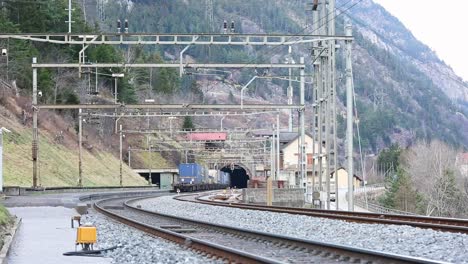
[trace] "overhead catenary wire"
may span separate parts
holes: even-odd
[[[310,33],[312,34],[316,32],[320,29],[324,27],[328,22],[334,19],[348,11],[352,8],[364,0],[358,0],[357,2],[345,9],[339,14],[334,15],[333,18],[331,18],[325,21],[321,26],[317,28],[313,31]],[[308,25],[304,27],[298,32],[294,33],[296,35],[302,34],[304,32],[311,26],[309,25]],[[267,55],[279,48],[282,46],[280,46],[270,47],[266,54],[262,55]],[[243,69],[249,64],[253,63],[257,60],[256,59],[252,59],[242,67],[237,70],[241,70]],[[349,0],[344,4],[339,7],[340,8],[341,8],[349,4],[353,0]],[[286,41],[290,41],[290,40],[295,37],[291,37],[286,40]],[[319,20],[319,22],[326,18],[324,17]],[[296,44],[299,40],[296,41],[291,44]],[[329,15],[333,13],[328,13]]]
[[[366,185],[366,175],[364,165],[362,150],[362,147],[360,133],[359,117],[358,112],[356,100],[356,95],[355,91],[353,78],[351,78],[352,87],[353,99],[353,106],[357,122],[356,121],[356,126],[358,142],[359,149],[360,161],[361,172],[363,176],[364,190],[364,195],[365,199],[366,209],[368,209],[368,201]]]

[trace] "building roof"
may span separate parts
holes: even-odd
[[[211,141],[209,140],[218,141],[225,141],[227,138],[227,133],[225,132],[195,132],[187,135],[187,140],[200,141]]]
[[[280,142],[289,142],[297,137],[298,133],[296,132],[280,132]],[[274,135],[276,136],[276,131],[270,130],[265,130],[261,131],[257,131],[251,133],[255,137],[263,137],[270,136],[270,137]]]
[[[464,153],[460,153],[457,158],[462,164],[468,164],[468,152]]]
[[[362,177],[358,176],[355,174],[353,176],[361,181],[363,181]],[[341,166],[342,167],[340,167],[336,170],[341,170],[341,169],[346,171],[346,169],[345,168]],[[331,174],[334,174],[335,172],[336,171],[332,171]]]
[[[294,132],[280,131],[280,143],[282,143],[281,149],[287,146],[294,141],[299,137],[299,133],[298,132]],[[261,130],[263,131],[258,131],[252,132],[252,135],[256,137],[263,137],[268,136],[270,137],[277,134],[272,130]],[[313,136],[306,132],[306,136],[312,137]]]

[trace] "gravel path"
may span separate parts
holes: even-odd
[[[217,263],[214,261],[201,256],[176,244],[160,239],[156,239],[146,235],[140,231],[126,226],[122,224],[113,221],[96,213],[91,213],[83,217],[82,223],[91,223],[97,226],[98,234],[98,244],[99,248],[107,248],[118,245],[122,245],[121,247],[113,251],[105,253],[106,257],[112,258],[112,263],[123,263],[128,264],[132,263],[139,264],[162,263],[188,263],[192,264]]]
[[[457,263],[468,263],[468,235],[434,231],[429,229],[423,229],[407,226],[350,223],[343,221],[330,219],[270,212],[257,211],[223,207],[218,207],[174,200],[171,196],[167,196],[137,202],[145,209],[163,213],[242,228],[326,242],[335,243],[356,247],[389,252],[399,254]]]

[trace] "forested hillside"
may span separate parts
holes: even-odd
[[[342,33],[344,20],[348,19],[354,24],[354,80],[361,133],[364,149],[374,152],[395,142],[404,146],[412,144],[416,139],[427,139],[438,138],[455,146],[464,147],[468,146],[467,96],[467,85],[425,45],[417,40],[398,20],[370,0],[338,1],[337,31]],[[179,33],[210,32],[221,32],[222,20],[234,21],[238,33],[310,33],[310,13],[306,8],[306,1],[265,0],[251,1],[241,1],[215,0],[213,8],[214,21],[209,23],[205,1],[186,0],[166,1],[107,1],[104,7],[104,16],[98,16],[97,1],[78,1],[74,1],[73,21],[73,32],[89,32],[93,31],[116,32],[116,19],[129,19],[129,32],[175,32]],[[177,71],[168,69],[125,69],[125,79],[118,82],[119,100],[128,104],[150,98],[167,102],[214,102],[239,103],[239,88],[256,74],[252,69],[235,70],[230,73],[218,73],[216,77],[206,77],[192,74],[179,78]],[[66,0],[54,0],[35,4],[10,1],[0,16],[0,31],[5,32],[66,32]],[[8,46],[10,59],[8,71],[2,71],[2,78],[16,81],[23,94],[28,95],[31,88],[31,76],[30,63],[32,56],[37,56],[40,62],[64,62],[77,61],[79,47],[32,43],[13,40],[7,41],[3,40],[1,45]],[[78,79],[76,73],[62,70],[41,70],[39,74],[39,86],[44,95],[40,101],[63,103],[90,102],[95,99],[88,97],[89,76]],[[91,46],[85,53],[89,62],[151,62],[178,61],[178,52],[185,47],[163,46]],[[189,61],[206,62],[268,62],[285,61],[288,47],[274,49],[267,47],[244,47],[230,48],[201,46],[188,48],[185,59]],[[255,101],[284,102],[287,83],[280,81],[256,80],[248,91],[248,100]],[[103,77],[98,81],[103,93],[99,100],[106,100],[111,97],[112,79]],[[310,64],[309,47],[305,45],[293,48],[293,55],[296,61],[301,56],[306,56],[306,63]],[[342,103],[344,96],[344,79],[338,78],[338,94]],[[342,56],[338,56],[338,72],[343,72]],[[195,125],[210,126],[209,122],[195,119]],[[285,75],[285,71],[269,71],[270,75]],[[106,69],[101,74],[109,74],[120,69]],[[227,120],[226,125],[237,125],[237,120]],[[307,86],[307,101],[311,101],[311,90]],[[261,126],[264,119],[251,122]],[[343,129],[340,115],[340,136]]]
[[[467,147],[468,143],[468,121],[467,116],[468,86],[425,45],[417,40],[398,20],[370,0],[364,1],[338,1],[338,7],[343,13],[338,15],[337,32],[343,32],[343,21],[348,18],[354,26],[355,41],[354,50],[354,79],[361,132],[364,148],[375,152],[393,142],[404,146],[412,144],[417,139],[441,139],[455,146]],[[310,11],[305,11],[306,1],[232,1],[216,0],[214,4],[214,25],[209,25],[206,12],[205,1],[127,1],[108,2],[106,9],[106,19],[100,22],[104,31],[115,31],[115,20],[129,18],[131,32],[178,32],[183,33],[206,32],[222,32],[222,20],[235,21],[236,32],[247,33],[291,33],[310,32]],[[261,47],[257,48],[251,47],[231,49],[216,47],[192,47],[185,53],[200,62],[233,62],[267,62],[283,60],[288,48],[273,49]],[[277,85],[286,86],[281,82],[257,81],[252,96],[260,100],[281,100],[285,95],[285,89],[280,89],[278,94]],[[164,60],[172,60],[178,58],[178,52],[184,47],[155,47],[145,51],[159,53]],[[232,80],[231,91],[236,92],[235,85],[244,85],[255,73],[245,69]],[[308,46],[301,46],[293,51],[295,58],[308,54]],[[191,89],[186,84],[191,84],[196,78],[187,76],[180,83],[184,92]],[[339,96],[342,102],[345,96],[343,79],[338,79]],[[153,86],[156,92],[173,93],[178,89],[162,90]],[[338,60],[338,71],[344,72],[341,56]],[[272,74],[286,74],[278,71]],[[204,97],[210,97],[209,93],[205,93]],[[376,21],[374,15],[380,17]],[[273,94],[273,98],[266,95]]]

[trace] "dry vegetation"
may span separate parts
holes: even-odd
[[[52,112],[42,111],[39,116],[40,182],[42,186],[73,186],[77,185],[78,169],[78,147],[76,134],[72,117],[68,114],[68,121]],[[11,130],[11,134],[5,134],[4,141],[4,184],[8,186],[32,186],[32,170],[31,153],[32,131],[31,126],[32,120],[30,98],[11,96],[1,97],[0,114],[0,126],[4,126]],[[89,143],[83,149],[83,185],[88,186],[117,186],[119,182],[119,161],[116,157],[97,144]],[[124,165],[124,185],[146,185],[145,180],[128,167]]]

